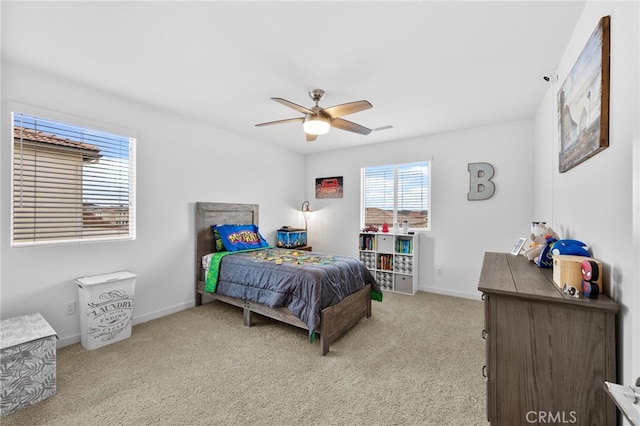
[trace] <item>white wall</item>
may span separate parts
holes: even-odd
[[[536,157],[535,175],[545,177],[535,181],[535,198],[536,214],[542,220],[546,219],[563,238],[577,238],[590,244],[594,256],[603,262],[605,284],[611,289],[610,294],[620,305],[618,320],[618,337],[619,381],[631,385],[640,374],[640,354],[638,341],[640,337],[640,297],[638,287],[640,276],[639,234],[640,222],[640,172],[639,105],[640,95],[638,81],[640,74],[638,45],[640,13],[637,2],[588,2],[559,65],[559,81],[550,88],[537,114],[535,127],[536,131],[535,150],[540,155]],[[611,41],[610,146],[587,161],[562,174],[558,173],[558,151],[556,94],[602,16],[611,15]]]
[[[420,257],[419,290],[434,292],[470,298],[479,298],[477,287],[484,251],[510,251],[518,237],[529,235],[533,199],[531,193],[533,174],[532,156],[533,150],[533,121],[526,120],[470,129],[418,138],[312,155],[308,156],[305,170],[307,196],[315,213],[309,225],[309,242],[314,249],[357,257],[360,210],[360,168],[377,164],[389,164],[432,160],[432,230],[423,233],[420,238]],[[468,201],[469,181],[468,162],[489,162],[495,169],[495,194],[491,199],[483,201]],[[344,199],[315,199],[315,178],[331,176],[344,176]],[[442,276],[436,273],[441,268]]]
[[[2,134],[0,174],[3,185],[1,193],[1,261],[0,266],[1,318],[31,312],[40,311],[57,332],[63,345],[79,341],[79,320],[77,315],[63,316],[63,303],[78,299],[74,278],[127,269],[137,274],[134,323],[148,320],[194,305],[194,202],[201,201],[256,203],[260,205],[260,227],[266,238],[275,244],[275,231],[284,223],[298,220],[296,212],[304,195],[304,185],[290,176],[303,175],[304,160],[302,156],[273,146],[234,135],[195,121],[122,99],[14,64],[2,63]],[[10,148],[11,128],[8,101],[30,105],[68,115],[137,131],[137,237],[135,241],[13,248],[9,248],[10,191]],[[287,169],[273,166],[280,163],[288,164]]]

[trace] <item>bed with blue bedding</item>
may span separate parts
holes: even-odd
[[[260,247],[249,247],[236,251],[220,251],[220,243],[214,236],[215,226],[229,223],[257,225],[258,205],[252,204],[205,203],[200,201],[196,206],[196,278],[196,305],[201,304],[203,295],[244,308],[244,325],[251,326],[251,314],[255,312],[308,330],[309,337],[313,342],[317,332],[320,336],[321,355],[325,355],[329,350],[329,345],[364,317],[371,317],[371,299],[382,301],[382,293],[374,278],[361,261],[353,258],[329,254],[270,247],[263,243]]]

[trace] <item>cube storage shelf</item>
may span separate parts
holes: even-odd
[[[373,274],[381,288],[386,291],[390,291],[412,295],[416,293],[418,284],[418,247],[416,234],[368,233],[359,233],[359,258]]]

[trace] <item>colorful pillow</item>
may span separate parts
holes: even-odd
[[[215,228],[218,232],[223,245],[227,251],[232,251],[261,248],[270,246],[260,234],[258,227],[252,224],[244,224],[242,225],[217,225]]]
[[[214,237],[214,248],[215,252],[219,252],[226,251],[218,231],[216,230],[217,225],[211,225],[212,232]]]

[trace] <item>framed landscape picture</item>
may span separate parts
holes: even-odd
[[[566,79],[557,95],[558,107],[560,148],[559,157],[559,172],[563,173],[588,159],[609,146],[609,130],[610,34],[610,16],[605,16],[600,20]]]

